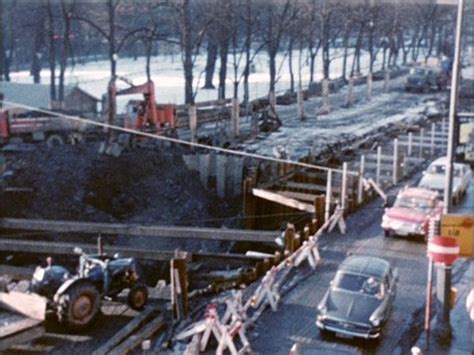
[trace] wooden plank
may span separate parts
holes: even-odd
[[[142,313],[134,318],[122,328],[112,337],[104,344],[93,352],[93,355],[100,355],[105,354],[110,351],[117,346],[146,323],[150,318],[159,314],[159,309],[152,307],[147,307]]]
[[[0,353],[10,348],[15,345],[23,343],[29,342],[44,335],[45,333],[45,328],[41,325],[38,324],[24,329],[23,330],[5,337],[0,336]],[[0,328],[0,335],[2,335],[2,328]]]
[[[45,320],[47,301],[47,299],[43,297],[36,294],[29,294],[18,292],[12,291],[10,292],[0,292],[0,307],[22,314],[32,319],[41,321]]]
[[[0,229],[8,229],[59,232],[70,233],[83,233],[94,234],[94,239],[97,234],[108,235],[131,235],[147,237],[173,238],[184,239],[200,239],[234,241],[267,242],[274,240],[278,233],[272,232],[232,229],[208,228],[165,226],[126,224],[99,223],[70,221],[48,220],[18,219],[4,218],[0,220]]]
[[[316,198],[321,195],[302,193],[298,192],[286,191],[272,191],[280,195],[290,198],[303,201],[305,202],[309,202],[314,203],[316,199]]]
[[[162,316],[159,316],[146,325],[136,333],[127,338],[125,341],[110,351],[110,353],[119,355],[123,355],[127,354],[136,347],[143,341],[149,338],[159,330],[165,326],[166,324]]]
[[[79,247],[86,253],[92,254],[97,252],[97,246],[93,244],[61,243],[44,241],[30,241],[6,239],[0,239],[0,250],[9,252],[28,253],[52,255],[74,255],[74,247]],[[174,256],[174,251],[164,251],[132,248],[123,246],[113,246],[107,245],[103,247],[106,254],[112,255],[118,253],[128,257],[134,257],[138,259],[145,259],[163,261],[171,260]],[[189,259],[192,256],[188,255]]]
[[[326,186],[313,184],[303,183],[301,183],[290,181],[285,183],[281,185],[287,188],[302,190],[305,190],[313,192],[321,192],[325,193],[326,191]],[[340,188],[338,187],[333,186],[332,191],[333,189],[333,193],[340,193]]]
[[[35,327],[42,324],[42,321],[37,319],[29,318],[25,316],[16,313],[6,312],[2,312],[0,331],[0,339],[5,338],[11,335],[18,333],[27,329]]]
[[[293,208],[310,213],[315,213],[315,206],[311,205],[289,198],[283,196],[270,191],[259,189],[254,188],[252,191],[253,195],[269,201],[270,201],[289,207]]]

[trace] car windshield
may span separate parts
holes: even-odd
[[[412,68],[410,72],[410,74],[415,75],[425,75],[425,70],[420,68]]]
[[[402,196],[397,198],[395,202],[394,207],[406,208],[424,210],[433,208],[433,201],[430,199],[423,199],[418,197],[406,196]]]
[[[332,286],[336,288],[354,292],[358,292],[373,296],[382,294],[382,286],[381,282],[373,277],[371,277],[364,275],[350,273],[338,272]]]
[[[446,170],[446,166],[443,164],[441,165],[432,165],[428,170],[429,173],[434,174],[444,175]],[[459,177],[461,174],[460,168],[456,167],[454,167],[453,172],[453,176]]]

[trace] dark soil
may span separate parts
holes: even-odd
[[[4,193],[0,206],[0,216],[34,218],[112,222],[116,221],[153,224],[208,226],[220,226],[227,217],[237,214],[241,210],[239,201],[228,202],[218,198],[214,192],[206,191],[201,185],[197,174],[188,170],[181,157],[182,148],[168,148],[154,149],[136,148],[131,151],[125,152],[118,158],[99,154],[97,144],[67,145],[51,149],[37,144],[35,151],[18,153],[8,158],[13,163],[8,167],[15,173],[7,184],[12,187],[33,188],[31,193]]]

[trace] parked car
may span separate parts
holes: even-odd
[[[409,74],[405,83],[405,91],[420,91],[428,94],[431,90],[443,90],[447,87],[449,76],[441,68],[435,67],[422,66],[418,66],[411,69]]]
[[[386,237],[390,236],[391,234],[407,236],[422,236],[427,240],[429,222],[430,218],[442,213],[443,204],[440,200],[437,192],[422,188],[417,187],[413,188],[407,188],[399,192],[394,203],[393,207],[386,209],[385,213],[382,219],[382,228]]]
[[[446,169],[447,157],[443,157],[436,160],[429,165],[418,185],[420,187],[439,192],[441,199],[444,194],[446,175]],[[467,191],[471,183],[472,176],[472,172],[469,165],[460,163],[453,163],[453,178],[452,193],[453,203],[459,203]]]
[[[396,293],[397,283],[397,270],[391,266],[389,262],[381,258],[369,256],[349,256],[340,266],[334,279],[330,282],[330,286],[318,306],[316,324],[323,336],[329,333],[334,333],[342,337],[355,337],[369,339],[378,339],[381,335],[382,327],[386,323]]]

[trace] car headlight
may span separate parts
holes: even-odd
[[[325,304],[319,304],[317,308],[317,310],[321,313],[325,313],[327,310],[327,308]]]
[[[417,226],[416,224],[415,230],[417,233],[421,233],[421,234],[425,232],[425,229],[423,224],[418,224]]]
[[[381,325],[382,320],[379,318],[372,318],[371,316],[370,323],[375,327],[377,327]]]

